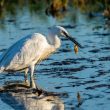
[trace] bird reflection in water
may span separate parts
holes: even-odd
[[[14,81],[14,83],[12,82],[8,83],[7,81],[8,85],[1,88],[0,89],[0,96],[1,100],[10,106],[14,109],[17,110],[21,110],[19,109],[24,110],[64,110],[64,105],[62,101],[61,101],[59,97],[53,94],[42,90],[43,91],[38,91],[37,89],[30,89],[29,86],[24,85],[23,83],[17,82]],[[38,93],[40,92],[40,94]]]

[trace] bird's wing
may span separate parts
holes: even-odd
[[[38,33],[34,33],[33,35],[28,35],[30,36],[25,37],[17,42],[8,49],[3,56],[0,62],[0,67],[4,67],[7,70],[16,70],[14,71],[28,67],[31,63],[35,63],[37,62],[37,58],[39,58],[40,54],[44,51],[47,44],[46,40],[44,36]]]

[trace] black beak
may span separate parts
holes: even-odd
[[[78,46],[78,47],[83,48],[74,38],[67,34],[68,33],[63,32],[66,37]]]

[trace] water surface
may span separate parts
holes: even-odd
[[[17,10],[16,16],[8,15],[0,22],[1,27],[0,30],[0,55],[10,46],[18,40],[31,33],[38,32],[42,33],[47,35],[47,28],[54,25],[60,25],[65,27],[68,31],[73,36],[82,44],[84,48],[79,50],[78,54],[74,54],[74,44],[69,41],[65,38],[61,37],[62,43],[61,48],[57,50],[57,52],[49,57],[48,59],[42,62],[36,66],[35,71],[36,82],[39,86],[47,91],[60,93],[60,97],[63,101],[65,105],[65,109],[68,110],[109,110],[110,106],[110,66],[109,68],[110,62],[110,30],[109,26],[103,16],[96,16],[90,19],[87,14],[82,13],[78,10],[67,11],[61,14],[64,17],[57,17],[47,16],[44,9],[34,13],[30,12],[26,5],[22,10]],[[23,80],[23,74],[14,74],[0,74],[0,85],[4,84],[4,82],[11,80]],[[0,109],[13,110],[13,108],[8,105],[1,100],[0,101]],[[81,103],[82,104],[78,105],[77,94],[79,91],[81,98]]]

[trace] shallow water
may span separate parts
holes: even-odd
[[[35,74],[36,78],[36,82],[39,86],[47,91],[56,92],[60,94],[59,96],[63,101],[65,105],[66,110],[74,110],[72,109],[79,110],[109,110],[110,106],[110,66],[109,68],[110,62],[110,29],[106,23],[106,19],[101,16],[96,16],[90,19],[86,14],[83,14],[77,11],[76,20],[74,20],[74,12],[69,11],[65,12],[64,17],[60,19],[51,16],[47,16],[44,11],[36,12],[34,15],[29,12],[26,6],[22,11],[22,12],[18,10],[18,14],[15,18],[9,15],[0,24],[5,27],[0,29],[0,54],[6,50],[10,46],[15,42],[25,36],[31,33],[38,32],[45,34],[47,34],[47,29],[49,26],[58,25],[64,26],[83,46],[85,48],[79,50],[78,54],[75,54],[74,51],[73,44],[65,38],[61,38],[62,40],[62,45],[60,49],[58,49],[56,53],[52,55],[46,60],[42,62],[36,67]],[[15,79],[19,80],[23,80],[23,74],[16,73],[18,74],[0,74],[0,85],[3,85],[7,81],[15,80]],[[13,108],[9,105],[0,100],[0,109],[13,110]],[[77,95],[78,91],[81,98],[81,104],[78,104]]]

